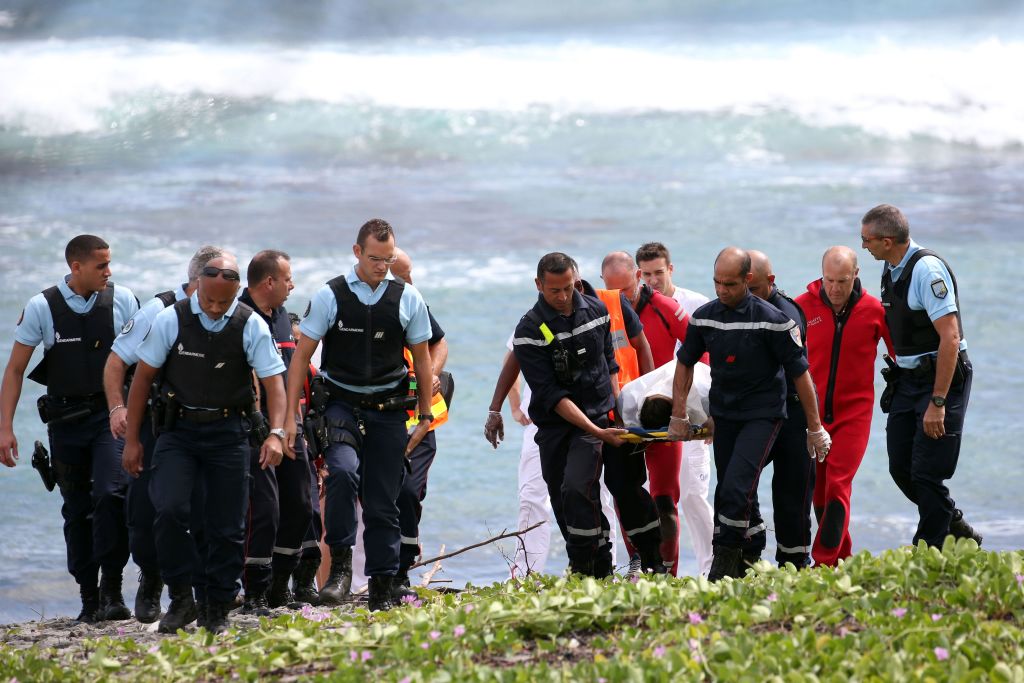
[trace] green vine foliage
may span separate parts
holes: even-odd
[[[762,561],[743,579],[711,584],[702,579],[643,578],[634,583],[618,577],[602,581],[576,577],[537,577],[444,595],[423,591],[420,600],[387,613],[311,609],[261,622],[262,627],[215,638],[204,631],[167,638],[157,645],[142,646],[129,639],[103,638],[66,653],[0,646],[1,679],[30,681],[318,679],[344,681],[667,681],[690,680],[770,681],[876,681],[935,680],[1024,682],[1024,552],[982,552],[972,540],[948,541],[942,550],[921,545],[887,551],[876,557],[863,552],[834,569],[778,569]]]

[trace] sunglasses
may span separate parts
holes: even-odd
[[[397,262],[398,258],[397,256],[386,258],[379,257],[370,255],[368,258],[371,262],[378,263],[383,263],[387,265],[393,265]]]
[[[219,268],[211,266],[206,266],[201,270],[201,275],[207,277],[214,278],[220,275],[226,280],[231,281],[240,281],[239,271],[225,268]]]

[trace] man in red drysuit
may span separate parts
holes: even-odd
[[[659,367],[673,360],[677,341],[681,343],[685,338],[689,317],[678,302],[659,293],[640,281],[639,271],[632,257],[627,252],[612,252],[606,256],[602,264],[602,278],[608,288],[620,290],[630,302],[644,326],[644,331],[649,343],[655,367]],[[678,568],[679,544],[679,519],[677,510],[680,496],[680,470],[682,455],[682,442],[659,442],[646,445],[646,463],[650,478],[650,490],[659,514],[662,539],[660,551],[665,567],[675,576]]]
[[[813,504],[819,525],[812,547],[812,557],[817,565],[835,566],[838,560],[851,556],[852,541],[849,532],[850,502],[852,481],[863,458],[868,441],[874,402],[874,372],[879,338],[884,340],[890,354],[894,351],[880,301],[862,290],[855,251],[843,246],[833,246],[825,252],[822,262],[823,277],[810,283],[806,292],[795,299],[807,317],[807,349],[810,368],[817,392],[822,423],[832,438],[832,447],[826,460],[817,464]]]

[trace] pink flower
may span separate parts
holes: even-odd
[[[472,612],[475,608],[476,607],[472,604],[466,604],[464,607],[464,612],[468,614]]]
[[[120,637],[121,636],[125,635],[125,629],[120,627],[118,628],[117,629],[117,633]]]
[[[907,609],[902,607],[898,607],[891,610],[891,614],[896,617],[901,619],[907,613]]]
[[[769,602],[773,602],[777,601],[778,597],[777,593],[773,592],[766,597]]]
[[[414,607],[418,608],[422,606],[422,601],[416,596],[410,595],[406,595],[401,598],[401,603],[411,605]]]
[[[1024,584],[1024,574],[1016,574],[1015,577],[1018,584],[1019,585]]]
[[[405,677],[398,682],[400,683],[411,683],[411,678],[408,676]]]
[[[934,613],[930,615],[933,622],[937,622],[942,618],[942,614]]]
[[[639,575],[633,575],[629,577],[630,582],[634,584],[638,583],[639,579]]]
[[[698,613],[694,612],[690,612],[688,616],[689,620],[691,624],[699,624],[703,622],[702,616]]]
[[[461,625],[454,626],[453,632],[456,637],[460,637],[463,636],[466,630],[465,626]]]
[[[421,642],[420,645],[421,649],[427,650],[429,648],[429,644],[425,642]]]
[[[660,646],[655,647],[652,654],[655,658],[660,658],[664,657],[666,650],[665,646]]]
[[[207,648],[209,653],[211,654],[215,654],[219,651],[219,647],[215,645],[213,645]]]
[[[946,661],[949,657],[949,653],[947,649],[940,647],[934,647],[934,653],[938,661]]]
[[[369,651],[364,650],[361,654],[361,660],[362,662],[366,662],[372,659],[372,653]]]
[[[358,653],[353,650],[354,651],[350,651],[350,660],[355,663],[358,659]]]
[[[698,639],[691,638],[688,642],[689,647],[692,651],[696,651],[700,649],[700,643]]]
[[[154,645],[149,648],[148,648],[147,652],[151,654],[155,654],[160,651],[159,650],[159,645]]]
[[[432,630],[434,631],[430,631],[429,636],[431,640],[437,640],[442,635],[440,631]]]

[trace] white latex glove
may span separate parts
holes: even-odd
[[[807,430],[807,447],[810,459],[817,458],[818,462],[823,462],[828,454],[831,446],[831,437],[822,426],[818,431],[813,431]]]
[[[676,441],[683,440],[688,440],[692,434],[692,429],[688,417],[685,416],[681,417],[671,416],[667,435],[667,439]]]

